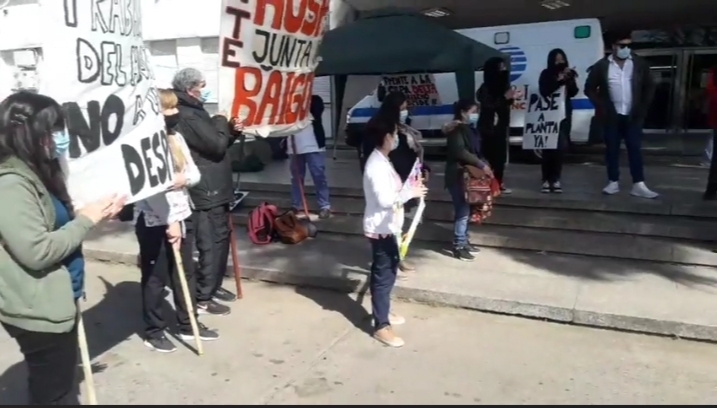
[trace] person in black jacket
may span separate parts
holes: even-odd
[[[511,194],[510,190],[505,187],[504,180],[504,172],[508,148],[508,131],[510,124],[510,112],[514,97],[514,92],[511,88],[508,67],[503,59],[499,57],[495,57],[488,60],[484,66],[484,81],[476,93],[476,98],[480,105],[481,113],[478,124],[478,129],[482,138],[482,150],[492,169],[496,178],[501,185],[502,194]]]
[[[241,134],[243,126],[233,118],[230,122],[223,114],[210,117],[203,105],[207,95],[206,83],[203,75],[199,70],[192,68],[185,68],[176,73],[172,83],[174,91],[178,98],[179,122],[177,129],[182,134],[201,173],[201,181],[189,190],[194,207],[193,221],[195,226],[196,244],[199,254],[199,263],[197,271],[197,307],[200,314],[226,315],[230,312],[230,308],[215,301],[219,300],[228,302],[236,300],[236,296],[221,287],[226,270],[230,246],[229,205],[233,199],[233,177],[228,149]]]
[[[560,124],[557,148],[543,150],[542,167],[542,193],[562,193],[561,178],[563,156],[569,142],[571,126],[572,106],[570,99],[576,96],[579,90],[576,82],[577,72],[569,66],[567,57],[562,49],[557,48],[549,51],[547,62],[547,68],[542,71],[539,80],[539,91],[543,98],[547,98],[564,86],[565,98],[565,118]]]

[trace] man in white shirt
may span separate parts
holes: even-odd
[[[619,192],[619,163],[620,141],[624,140],[628,156],[630,172],[633,180],[631,195],[638,197],[654,199],[659,196],[645,185],[641,150],[642,126],[654,94],[655,85],[651,75],[649,65],[642,59],[631,52],[631,37],[629,33],[613,35],[611,55],[598,61],[591,69],[585,84],[585,93],[595,106],[597,116],[605,122],[606,161],[608,180],[608,184],[603,190],[604,194],[612,195]]]

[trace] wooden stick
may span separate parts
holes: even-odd
[[[177,248],[173,248],[176,265],[182,292],[183,292],[184,299],[193,335],[195,339],[196,351],[199,356],[203,355],[203,351],[202,342],[200,337],[198,325],[195,314],[195,310],[192,299],[193,294],[190,294],[185,274],[185,270],[180,252]]]
[[[241,278],[241,270],[239,262],[238,251],[234,230],[232,214],[230,212],[228,223],[229,221],[230,235],[230,245],[231,255],[237,294],[236,292],[237,299],[243,299],[243,294]]]
[[[81,359],[81,363],[83,367],[84,377],[85,385],[86,383],[88,405],[98,405],[94,383],[91,363],[85,331],[82,317],[82,313],[79,302],[78,300],[77,305],[78,318],[77,322],[78,328],[78,341]]]

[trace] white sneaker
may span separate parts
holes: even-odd
[[[645,184],[644,182],[634,183],[630,194],[633,196],[642,198],[653,199],[658,198],[659,194],[650,190]]]
[[[619,187],[619,183],[616,181],[610,181],[607,186],[603,189],[603,193],[609,195],[613,195],[619,193],[620,189]]]
[[[562,188],[561,183],[560,181],[556,181],[552,186],[552,189],[551,189],[553,193],[561,194],[563,192]]]
[[[547,181],[545,181],[542,185],[541,192],[544,193],[550,193],[550,187],[551,187],[549,182]]]

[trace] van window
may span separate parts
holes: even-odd
[[[494,42],[496,45],[500,45],[507,44],[510,42],[510,36],[509,32],[499,32],[494,34]]]
[[[574,32],[574,38],[578,39],[582,39],[589,38],[591,35],[591,27],[586,25],[582,25],[584,26],[579,26],[575,27]]]

